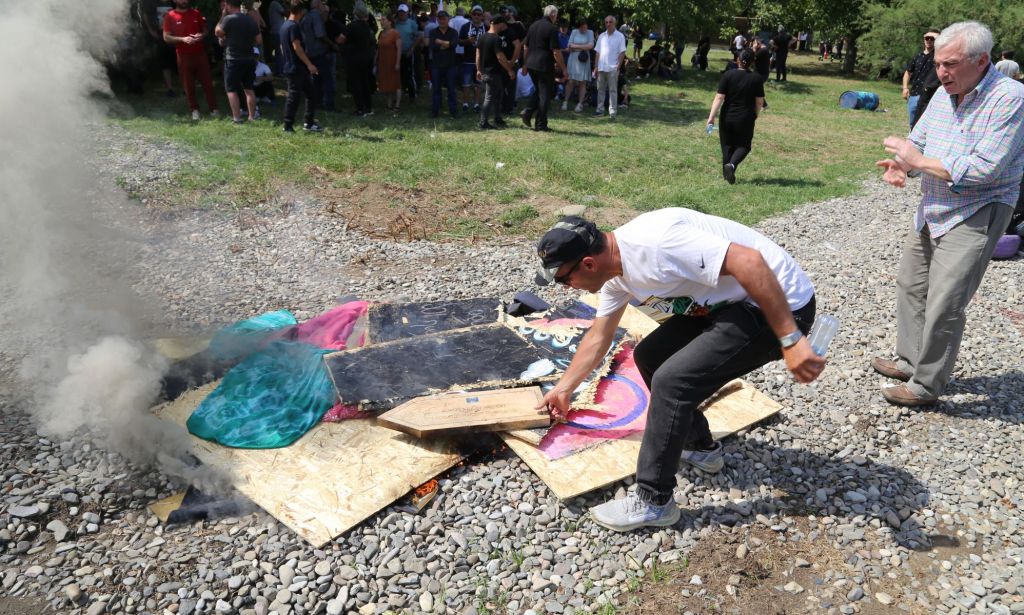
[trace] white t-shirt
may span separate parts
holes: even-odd
[[[733,243],[758,250],[777,278],[792,310],[804,307],[815,293],[812,283],[794,259],[782,248],[763,235],[734,221],[682,208],[668,208],[643,214],[613,232],[621,255],[623,274],[605,283],[600,292],[599,316],[607,316],[635,298],[651,309],[669,316],[677,314],[701,316],[723,305],[743,301],[757,305],[733,276],[720,276],[727,249]]]
[[[598,72],[612,72],[618,70],[619,55],[626,52],[627,46],[625,37],[621,32],[615,31],[610,35],[605,30],[598,37],[595,49],[599,56],[597,68]]]
[[[272,74],[270,67],[266,64],[260,61],[257,61],[254,78],[258,79]]]
[[[449,27],[454,30],[457,34],[460,33],[462,26],[470,21],[468,18],[460,15],[451,16],[449,23]],[[455,49],[455,54],[464,54],[464,47],[458,44]]]

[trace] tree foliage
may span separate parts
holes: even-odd
[[[902,74],[906,64],[922,47],[922,34],[929,28],[942,28],[958,21],[975,20],[985,24],[993,31],[995,57],[1002,48],[1021,48],[1024,43],[1024,4],[1017,0],[989,0],[983,3],[972,0],[896,0],[891,6],[873,3],[866,7],[864,20],[868,30],[862,41],[864,65],[876,74],[890,67],[893,78]]]

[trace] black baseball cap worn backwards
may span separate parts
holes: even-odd
[[[600,232],[595,224],[577,216],[566,216],[546,232],[537,244],[537,252],[542,262],[535,280],[538,285],[545,286],[553,282],[558,269],[564,264],[575,262],[588,255]]]

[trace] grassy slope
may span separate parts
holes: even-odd
[[[723,52],[714,52],[709,72],[701,73],[687,69],[682,82],[643,81],[633,83],[634,104],[617,122],[556,110],[551,121],[554,133],[536,134],[515,123],[504,132],[477,132],[472,118],[431,120],[428,116],[429,96],[422,96],[415,107],[405,107],[397,117],[382,113],[365,121],[343,113],[318,115],[327,133],[282,135],[279,120],[283,100],[263,111],[269,121],[238,127],[227,121],[188,122],[182,99],[166,101],[155,96],[134,101],[130,116],[116,119],[131,130],[180,143],[196,153],[198,163],[180,173],[182,191],[171,200],[178,206],[249,207],[265,202],[283,185],[313,186],[314,179],[344,188],[368,181],[424,190],[428,199],[442,200],[468,195],[506,210],[506,218],[525,231],[548,220],[534,220],[536,209],[522,206],[527,197],[599,207],[612,206],[625,215],[671,205],[686,206],[750,223],[806,202],[841,196],[855,191],[862,179],[875,173],[872,163],[883,155],[880,143],[884,135],[905,132],[906,112],[897,88],[891,84],[840,78],[837,65],[819,64],[812,55],[791,56],[791,82],[766,86],[770,109],[758,122],[753,152],[739,171],[739,183],[731,187],[721,179],[717,136],[705,136],[704,124],[724,60]],[[888,114],[838,109],[838,95],[848,89],[877,91]],[[347,110],[348,98],[339,102]]]

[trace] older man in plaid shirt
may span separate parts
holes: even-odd
[[[922,200],[906,242],[898,276],[896,360],[875,357],[870,364],[878,373],[906,383],[883,388],[882,394],[890,403],[912,407],[934,403],[943,392],[950,379],[964,331],[966,307],[980,283],[999,237],[1005,232],[1019,193],[1024,165],[1024,86],[1002,75],[991,66],[992,35],[988,28],[977,22],[959,22],[943,30],[934,44],[937,74],[945,92],[936,94],[907,140],[893,136],[884,140],[885,149],[895,158],[878,162],[885,170],[883,178],[893,186],[903,187],[907,176],[922,174]]]

